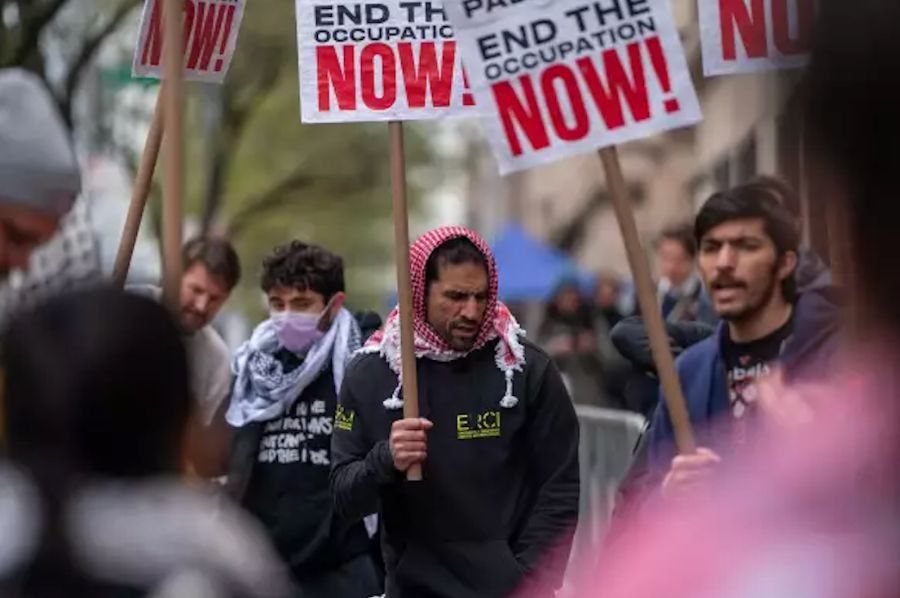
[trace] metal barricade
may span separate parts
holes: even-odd
[[[579,510],[579,520],[569,566],[570,573],[595,567],[597,558],[610,523],[618,487],[630,467],[635,449],[646,426],[646,419],[639,414],[617,410],[578,405],[576,409],[580,428],[579,458],[580,462],[581,490]],[[564,590],[558,596],[567,596]]]

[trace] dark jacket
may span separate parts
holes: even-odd
[[[357,519],[380,507],[383,549],[387,571],[387,595],[393,598],[501,598],[521,584],[532,584],[545,596],[561,584],[577,517],[579,493],[578,426],[574,410],[559,374],[546,354],[526,341],[526,370],[514,376],[513,393],[519,400],[516,406],[504,409],[499,403],[505,393],[505,378],[495,365],[495,342],[461,359],[447,363],[424,359],[417,360],[420,414],[435,424],[428,437],[428,458],[423,467],[424,482],[408,483],[394,467],[387,442],[392,423],[403,417],[400,410],[387,410],[383,404],[397,385],[397,377],[378,354],[362,355],[350,365],[341,391],[333,445],[332,491],[340,514]]]
[[[642,316],[632,316],[622,320],[613,329],[611,335],[612,341],[617,350],[630,362],[641,371],[656,375],[656,366],[653,358],[649,340]],[[714,332],[715,328],[702,322],[691,321],[665,322],[665,326],[673,356],[677,357],[687,348],[708,337]]]
[[[297,398],[284,416],[264,423],[254,423],[235,430],[229,480],[229,489],[233,497],[263,524],[301,588],[306,580],[320,577],[323,572],[337,570],[352,560],[368,553],[370,542],[362,522],[350,522],[336,515],[329,488],[330,460],[330,443],[337,400],[331,367],[325,369]]]
[[[659,396],[658,389],[658,380],[649,340],[642,316],[632,316],[621,321],[612,330],[611,339],[614,346],[630,364],[630,372],[625,378],[621,392],[624,408],[638,413],[650,419],[655,410]],[[691,321],[665,322],[670,348],[675,358],[686,349],[714,333],[715,328],[704,323]]]
[[[821,288],[801,294],[795,305],[793,331],[779,358],[787,383],[824,377],[831,369],[838,351],[841,316],[840,300],[834,288]],[[712,424],[719,416],[728,412],[730,408],[725,368],[722,356],[722,347],[728,327],[722,323],[714,335],[696,344],[682,354],[675,362],[698,445],[713,448],[722,447],[725,440],[714,433]],[[666,406],[661,397],[650,431],[649,458],[652,478],[662,477],[675,453],[673,445],[674,435]]]

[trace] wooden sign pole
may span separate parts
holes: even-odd
[[[404,418],[418,418],[419,412],[416,363],[414,348],[413,311],[410,275],[408,215],[403,126],[401,121],[391,121],[389,125],[390,155],[390,168],[392,188],[392,198],[399,307],[400,328],[401,338],[403,413]],[[407,480],[412,481],[422,481],[422,469],[420,465],[414,465],[407,470]]]
[[[651,345],[652,352],[674,432],[677,448],[681,454],[695,453],[696,447],[688,412],[675,366],[646,256],[642,248],[616,148],[612,147],[599,150],[615,211],[625,246],[628,260],[634,278],[639,304]]]
[[[164,23],[163,63],[165,85],[161,91],[163,99],[163,115],[165,135],[163,199],[163,296],[166,304],[174,314],[179,311],[179,294],[182,264],[181,259],[183,199],[183,161],[184,157],[183,120],[183,96],[182,65],[183,61],[182,18],[182,0],[165,0],[163,13]]]
[[[157,97],[152,121],[147,135],[132,194],[126,219],[116,257],[113,273],[113,283],[118,288],[123,288],[126,282],[138,235],[149,195],[151,185],[163,137],[163,98],[166,87],[163,83]]]

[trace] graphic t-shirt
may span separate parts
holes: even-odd
[[[314,573],[332,569],[368,551],[369,539],[362,522],[349,522],[336,515],[329,487],[331,456],[331,437],[334,429],[337,400],[331,368],[327,366],[312,383],[304,389],[283,415],[264,423],[260,442],[245,499],[245,507],[265,525],[276,547],[298,580]],[[291,370],[301,362],[285,352],[278,356],[286,370]]]
[[[746,343],[733,342],[727,335],[724,344],[724,356],[728,385],[728,391],[735,432],[734,440],[739,443],[745,442],[747,426],[754,416],[755,406],[758,396],[757,381],[771,371],[771,363],[778,358],[786,341],[790,338],[793,328],[793,316],[783,326],[765,337]]]

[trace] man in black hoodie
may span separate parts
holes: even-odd
[[[257,327],[250,340],[237,350],[233,364],[236,380],[226,419],[236,429],[228,484],[233,495],[265,525],[279,552],[289,566],[303,598],[364,598],[381,593],[381,581],[370,555],[370,540],[362,521],[349,521],[336,514],[329,491],[330,447],[338,393],[350,355],[360,346],[360,330],[352,314],[342,307],[345,296],[342,259],[321,247],[295,241],[278,248],[264,262],[261,286],[268,299],[270,317]]]
[[[421,419],[402,419],[399,326],[396,309],[367,345],[366,353],[351,364],[341,390],[333,440],[332,489],[339,513],[358,519],[377,507],[381,515],[388,595],[392,598],[501,598],[518,590],[533,598],[551,595],[561,585],[577,517],[579,491],[577,419],[560,375],[546,354],[529,342],[505,306],[497,301],[497,272],[488,246],[477,234],[457,226],[425,233],[411,248],[414,320]],[[424,482],[405,482],[404,472],[415,463],[423,465]]]

